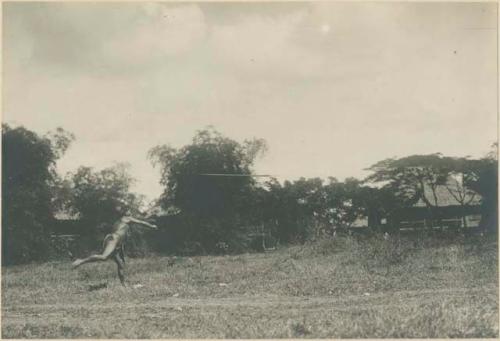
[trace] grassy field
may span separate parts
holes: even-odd
[[[459,238],[445,242],[435,238],[404,239],[394,237],[387,241],[377,236],[364,240],[351,237],[341,237],[334,240],[325,239],[264,254],[246,254],[233,256],[181,257],[155,257],[127,260],[128,287],[121,287],[116,276],[116,268],[113,262],[89,264],[75,271],[70,270],[70,261],[4,268],[2,272],[2,338],[282,338],[286,337],[325,338],[360,338],[499,337],[498,315],[497,244],[491,241],[471,241]]]

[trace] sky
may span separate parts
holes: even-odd
[[[242,3],[12,3],[3,3],[3,121],[14,126],[22,125],[41,134],[60,126],[76,135],[76,140],[56,166],[63,175],[83,165],[100,169],[125,161],[137,181],[134,190],[154,200],[161,192],[158,169],[153,168],[146,155],[150,148],[162,144],[181,147],[189,143],[196,131],[211,125],[223,134],[239,141],[256,137],[267,140],[269,151],[254,164],[256,173],[276,175],[280,180],[304,177],[365,177],[367,167],[385,158],[439,152],[452,156],[483,156],[497,139],[497,3],[334,3],[330,2]]]

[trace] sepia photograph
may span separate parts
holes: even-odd
[[[126,2],[2,1],[1,338],[6,339],[309,339],[499,338],[498,185],[498,2],[345,2],[323,1],[271,2]]]

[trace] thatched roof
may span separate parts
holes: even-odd
[[[462,205],[458,199],[460,199],[466,205],[473,205],[471,206],[479,205],[481,201],[481,196],[477,193],[468,190],[464,191],[462,187],[457,184],[454,179],[450,179],[450,180],[446,186],[444,185],[437,186],[435,192],[437,199],[437,207],[458,206]],[[435,204],[434,194],[430,186],[426,185],[424,188],[424,193],[427,200],[433,205]],[[419,207],[426,207],[425,201],[420,197],[414,206]]]

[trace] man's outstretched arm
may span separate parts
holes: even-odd
[[[128,221],[136,223],[141,225],[146,226],[153,229],[157,229],[158,227],[156,225],[152,224],[149,223],[132,217],[127,217],[127,219]]]

